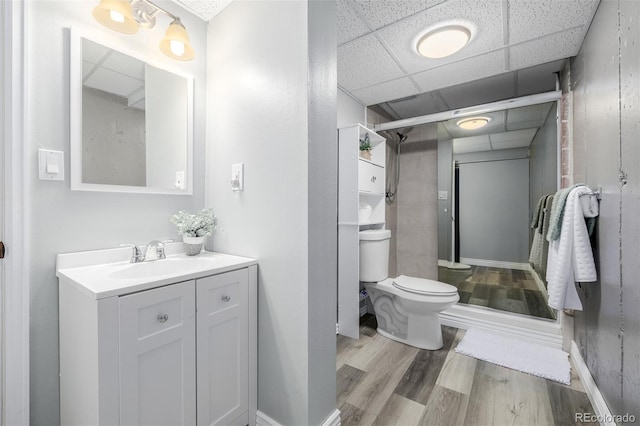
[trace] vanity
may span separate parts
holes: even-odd
[[[120,248],[58,255],[56,274],[59,280],[60,391],[61,425],[254,425],[257,406],[257,260],[213,252],[203,252],[197,256],[185,256],[180,242],[166,245],[166,259],[130,264],[131,248]]]

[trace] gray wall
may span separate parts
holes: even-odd
[[[640,129],[637,122],[640,115],[640,89],[639,85],[640,65],[638,47],[640,43],[640,3],[635,1],[615,1],[603,0],[600,5],[579,54],[572,62],[570,73],[573,93],[574,181],[594,186],[603,185],[603,194],[594,245],[599,282],[582,284],[578,289],[584,306],[583,312],[576,312],[574,329],[577,345],[609,407],[614,414],[630,413],[640,418],[640,282],[640,230],[637,223],[640,212]]]
[[[337,230],[336,52],[334,2],[257,2],[233,2],[208,24],[208,58],[207,199],[215,208],[223,231],[215,236],[212,246],[217,250],[259,259],[258,318],[259,330],[258,409],[281,424],[309,425],[321,423],[335,408],[335,349]],[[238,162],[245,164],[245,191],[235,193],[229,188],[230,165]]]
[[[447,200],[437,200],[438,210],[438,259],[447,260],[451,261],[452,239],[452,186],[453,150],[451,138],[446,140],[438,140],[438,146],[437,150],[438,160],[438,191],[447,191]]]
[[[557,102],[552,106],[544,124],[538,131],[530,147],[529,155],[530,159],[529,182],[530,180],[530,198],[529,203],[531,219],[539,199],[544,195],[556,191],[558,186],[557,177],[558,173],[557,164],[557,149],[558,145],[557,122]]]
[[[167,221],[171,215],[181,209],[195,210],[203,207],[204,143],[204,97],[195,97],[195,138],[195,171],[196,183],[193,196],[142,195],[69,191],[69,32],[66,28],[70,26],[86,30],[140,53],[158,63],[165,63],[195,76],[196,92],[205,92],[205,25],[198,19],[186,13],[172,3],[162,2],[163,6],[182,17],[198,55],[194,61],[179,64],[165,57],[157,46],[165,30],[162,25],[151,31],[142,30],[134,36],[127,36],[103,28],[94,21],[91,15],[95,2],[59,1],[30,1],[26,3],[27,55],[26,83],[28,87],[26,142],[31,155],[26,167],[30,209],[25,214],[29,235],[28,263],[30,294],[30,410],[32,425],[59,425],[58,314],[58,287],[55,275],[55,260],[58,253],[115,247],[124,242],[144,244],[154,239],[177,238],[175,227]],[[38,147],[65,151],[65,182],[39,181],[36,168]]]
[[[125,98],[91,88],[83,87],[82,94],[83,111],[82,124],[82,148],[83,152],[82,173],[82,182],[89,183],[119,185],[146,186],[145,131],[145,111],[128,107]],[[119,131],[115,133],[110,123],[119,123]]]
[[[437,280],[438,275],[437,264],[438,253],[437,214],[438,156],[437,123],[420,126],[411,131],[407,140],[401,145],[400,156],[400,176],[397,195],[397,239],[396,243],[397,261],[397,274]]]
[[[528,259],[529,221],[529,160],[525,158],[505,160],[460,163],[459,203],[460,253],[461,258],[465,258],[507,262],[526,263]],[[469,161],[470,155],[455,157],[461,161]]]

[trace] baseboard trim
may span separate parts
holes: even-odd
[[[341,426],[340,410],[336,409],[335,409],[333,413],[323,422],[321,426]]]
[[[590,372],[583,358],[575,341],[572,341],[571,348],[571,358],[588,397],[594,409],[598,421],[604,426],[616,426],[614,418]]]
[[[556,321],[536,319],[474,306],[457,304],[440,313],[441,324],[466,330],[472,327],[495,332],[525,341],[541,344],[549,347],[561,349],[563,339],[561,325]]]
[[[276,421],[265,414],[259,410],[256,413],[256,426],[282,426]]]
[[[529,263],[522,263],[501,261],[480,259],[464,258],[460,257],[460,262],[465,264],[479,266],[492,267],[509,269],[524,270],[529,270]]]
[[[265,414],[258,410],[256,414],[256,426],[282,426],[276,421]],[[329,417],[323,422],[321,426],[341,426],[340,410],[335,409]]]

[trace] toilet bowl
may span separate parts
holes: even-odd
[[[378,325],[378,333],[388,338],[423,349],[434,350],[440,349],[443,345],[442,332],[439,313],[457,303],[459,297],[456,287],[437,281],[401,275],[395,278],[388,278],[388,261],[390,230],[368,230],[360,232],[360,280],[364,285],[372,302]]]

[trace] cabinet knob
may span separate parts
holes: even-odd
[[[231,299],[232,298],[228,295],[224,295],[220,298],[225,302],[229,302]]]
[[[374,176],[371,178],[371,182],[374,183],[375,183],[376,179],[376,176]]]
[[[162,313],[157,316],[158,321],[162,323],[166,322],[168,319],[169,318],[167,314],[163,313]]]

